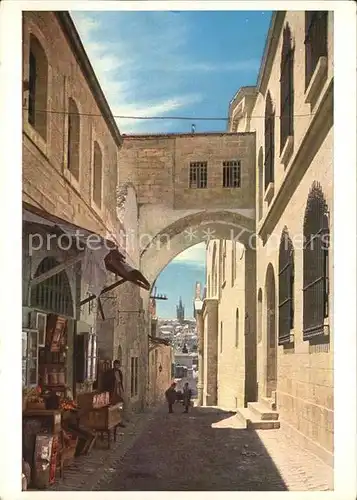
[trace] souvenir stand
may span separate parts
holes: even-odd
[[[67,322],[66,318],[52,314],[36,313],[36,325],[31,325],[38,328],[23,329],[23,385],[25,389],[23,393],[23,456],[26,480],[26,488],[29,484],[36,489],[44,489],[55,482],[57,469],[63,476],[64,462],[74,456],[78,440],[63,428],[63,408],[75,407],[75,403],[68,400],[66,381]]]

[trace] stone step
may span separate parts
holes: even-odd
[[[268,397],[261,397],[260,399],[262,404],[270,409],[274,411],[276,411],[276,405],[273,399]]]
[[[258,417],[248,408],[239,408],[237,410],[236,417],[245,425],[247,429],[280,429],[280,422],[277,420],[262,420]]]
[[[270,408],[264,405],[264,404],[257,402],[248,402],[248,407],[251,411],[254,414],[261,420],[278,420],[279,416],[279,413],[275,411],[268,409]]]

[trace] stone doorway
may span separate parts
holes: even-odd
[[[267,270],[266,279],[266,345],[267,349],[266,382],[266,397],[272,397],[277,388],[277,350],[276,327],[276,291],[274,271],[272,266],[270,263]]]

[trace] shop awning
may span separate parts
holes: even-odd
[[[71,240],[73,244],[70,249],[71,253],[67,260],[49,271],[35,278],[31,283],[33,285],[43,281],[81,260],[90,264],[86,267],[92,269],[96,267],[103,271],[108,271],[123,278],[115,284],[117,286],[121,283],[127,281],[131,282],[146,290],[150,290],[150,284],[139,270],[134,268],[127,263],[127,255],[125,249],[116,244],[112,241],[84,228],[68,222],[43,210],[23,202],[23,221],[44,228],[47,233],[58,235],[66,235]],[[94,297],[115,286],[104,288],[104,283],[103,286],[99,286],[97,293],[94,293]],[[95,244],[95,249],[89,248]]]

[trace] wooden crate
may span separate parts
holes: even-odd
[[[87,413],[81,416],[80,424],[91,429],[102,431],[107,431],[115,427],[121,422],[122,418],[122,412],[123,404],[118,402],[117,404],[104,407],[97,409],[92,409]]]

